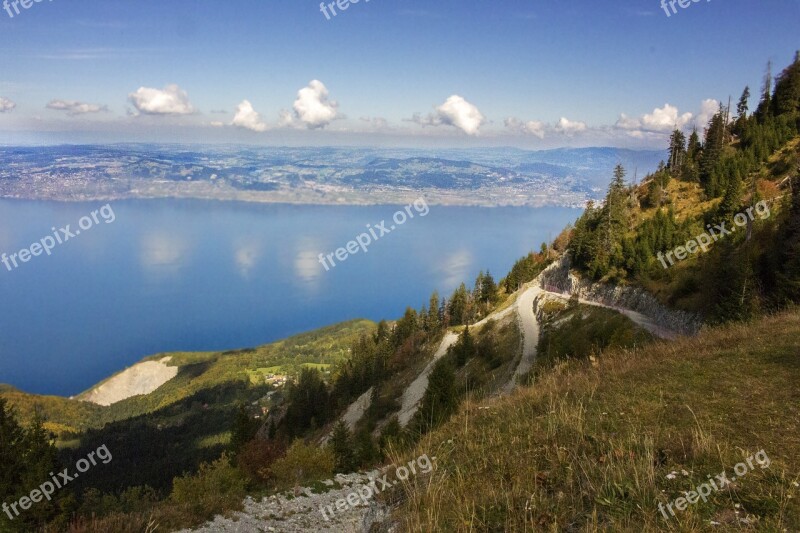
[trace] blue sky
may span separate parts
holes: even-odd
[[[0,9],[0,114],[0,144],[116,141],[223,142],[270,144],[359,144],[401,146],[516,146],[528,148],[601,145],[662,147],[665,133],[676,124],[687,129],[704,120],[719,100],[737,99],[747,83],[757,95],[766,62],[771,58],[779,69],[788,64],[799,47],[800,0],[701,0],[667,17],[658,0],[545,2],[528,0],[362,0],[327,20],[316,0],[153,1],[45,0],[10,16]]]

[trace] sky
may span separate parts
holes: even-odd
[[[721,101],[737,101],[745,85],[752,87],[754,108],[768,59],[778,71],[790,63],[799,46],[800,0],[682,0],[688,7],[661,5],[661,0],[570,1],[512,0],[364,0],[321,9],[319,0],[136,0],[26,0],[0,5],[0,145],[117,142],[238,143],[269,145],[346,145],[424,147],[478,147],[511,146],[534,149],[568,146],[612,146],[661,149],[670,130],[704,125]]]

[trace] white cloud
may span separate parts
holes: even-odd
[[[627,130],[639,130],[641,127],[641,121],[635,118],[629,117],[626,114],[622,113],[619,118],[615,125],[616,128]]]
[[[16,107],[16,103],[5,97],[0,97],[0,113],[10,112]]]
[[[720,102],[714,99],[706,99],[701,102],[700,110],[695,121],[696,126],[701,133],[710,120],[719,110]]]
[[[676,107],[666,103],[662,108],[655,108],[652,113],[643,115],[641,119],[642,127],[647,130],[652,131],[660,131],[664,132],[676,129],[682,129],[692,121],[693,114],[688,112],[681,115]]]
[[[516,133],[529,134],[537,137],[540,139],[544,139],[546,126],[543,122],[537,121],[529,121],[523,122],[514,117],[509,117],[504,120],[504,124],[506,128]]]
[[[460,129],[469,135],[476,135],[481,125],[485,122],[485,118],[480,112],[476,106],[470,103],[460,96],[456,95],[452,95],[440,106],[436,108],[437,114],[442,123],[454,126]]]
[[[155,115],[184,115],[193,113],[194,109],[188,99],[187,93],[175,84],[171,84],[162,89],[140,87],[136,92],[129,94],[129,99],[139,113]]]
[[[55,99],[49,102],[45,107],[49,109],[59,111],[66,111],[68,115],[72,116],[84,114],[104,112],[108,111],[107,106],[103,105],[83,103],[78,101]]]
[[[294,116],[290,111],[284,109],[280,111],[278,122],[278,127],[296,127],[299,125]]]
[[[212,121],[208,124],[213,127],[224,127],[225,124],[223,122],[219,121]]]
[[[712,99],[702,100],[699,113],[695,115],[689,112],[680,114],[678,108],[667,103],[661,108],[655,108],[652,113],[643,115],[639,118],[630,117],[622,113],[616,123],[615,128],[628,131],[629,136],[640,137],[645,133],[657,133],[661,134],[668,133],[676,129],[684,129],[695,124],[700,131],[706,126],[709,120],[719,110],[719,101]]]
[[[584,122],[576,121],[571,121],[563,116],[555,126],[556,130],[566,135],[572,135],[587,130],[587,126]]]
[[[231,125],[257,132],[263,132],[267,130],[267,125],[262,119],[259,113],[255,111],[251,103],[247,100],[243,100],[236,108],[236,112]]]
[[[323,128],[337,117],[337,110],[338,104],[334,101],[329,100],[329,92],[323,83],[318,80],[312,80],[307,87],[300,89],[293,105],[296,117],[310,129]]]
[[[435,108],[436,113],[428,115],[424,117],[417,113],[409,120],[423,126],[431,126],[448,125],[456,127],[469,135],[478,135],[480,126],[485,123],[485,118],[476,106],[467,101],[462,97],[458,95],[452,95],[441,105]]]

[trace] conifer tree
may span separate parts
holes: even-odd
[[[429,377],[429,383],[419,409],[415,416],[414,425],[417,431],[424,433],[437,426],[449,418],[457,409],[459,402],[458,392],[455,385],[454,370],[448,358],[443,358],[434,367]]]
[[[778,304],[782,306],[787,304],[800,302],[800,166],[791,181],[792,196],[790,209],[779,241],[779,267],[777,271],[777,280]]]
[[[354,450],[354,443],[350,431],[343,421],[339,421],[335,426],[329,442],[335,461],[335,471],[338,473],[349,473],[356,469],[356,458]]]
[[[772,115],[771,108],[772,74],[772,63],[770,60],[767,65],[762,88],[760,101],[755,114],[758,119],[759,123],[763,123]]]

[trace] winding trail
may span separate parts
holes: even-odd
[[[652,334],[660,338],[667,340],[676,340],[681,334],[661,326],[652,319],[638,312],[625,308],[605,304],[591,300],[580,298],[579,303],[592,306],[600,307],[612,310],[624,315],[632,321]],[[570,295],[554,292],[541,290],[542,294],[563,300],[569,301]]]
[[[429,376],[436,362],[447,353],[448,348],[454,344],[458,339],[458,335],[452,331],[447,331],[444,338],[432,359],[421,373],[409,386],[404,392],[402,397],[401,408],[397,418],[402,428],[405,427],[415,414],[424,395],[427,389]]]
[[[522,351],[519,361],[509,381],[500,389],[499,394],[503,395],[511,393],[516,386],[519,378],[530,371],[536,359],[540,330],[540,326],[534,311],[534,303],[541,298],[551,298],[568,301],[572,295],[546,290],[541,287],[543,275],[551,268],[558,267],[556,262],[517,292],[517,298],[514,304],[501,311],[493,313],[469,327],[479,328],[490,320],[498,320],[516,311],[521,334],[523,338]],[[398,417],[401,426],[405,427],[414,416],[427,389],[429,376],[437,362],[458,339],[457,333],[448,330],[432,359],[421,373],[404,392]],[[626,316],[633,322],[657,337],[668,340],[673,340],[679,337],[679,333],[659,325],[652,318],[630,309],[613,306],[580,297],[579,303],[592,306],[610,309]]]
[[[533,309],[534,301],[539,298],[543,291],[539,287],[534,285],[523,290],[517,299],[516,306],[520,328],[520,332],[523,337],[523,345],[520,360],[511,378],[501,390],[501,394],[509,394],[515,387],[519,377],[527,373],[532,367],[536,357],[540,331],[539,324]]]

